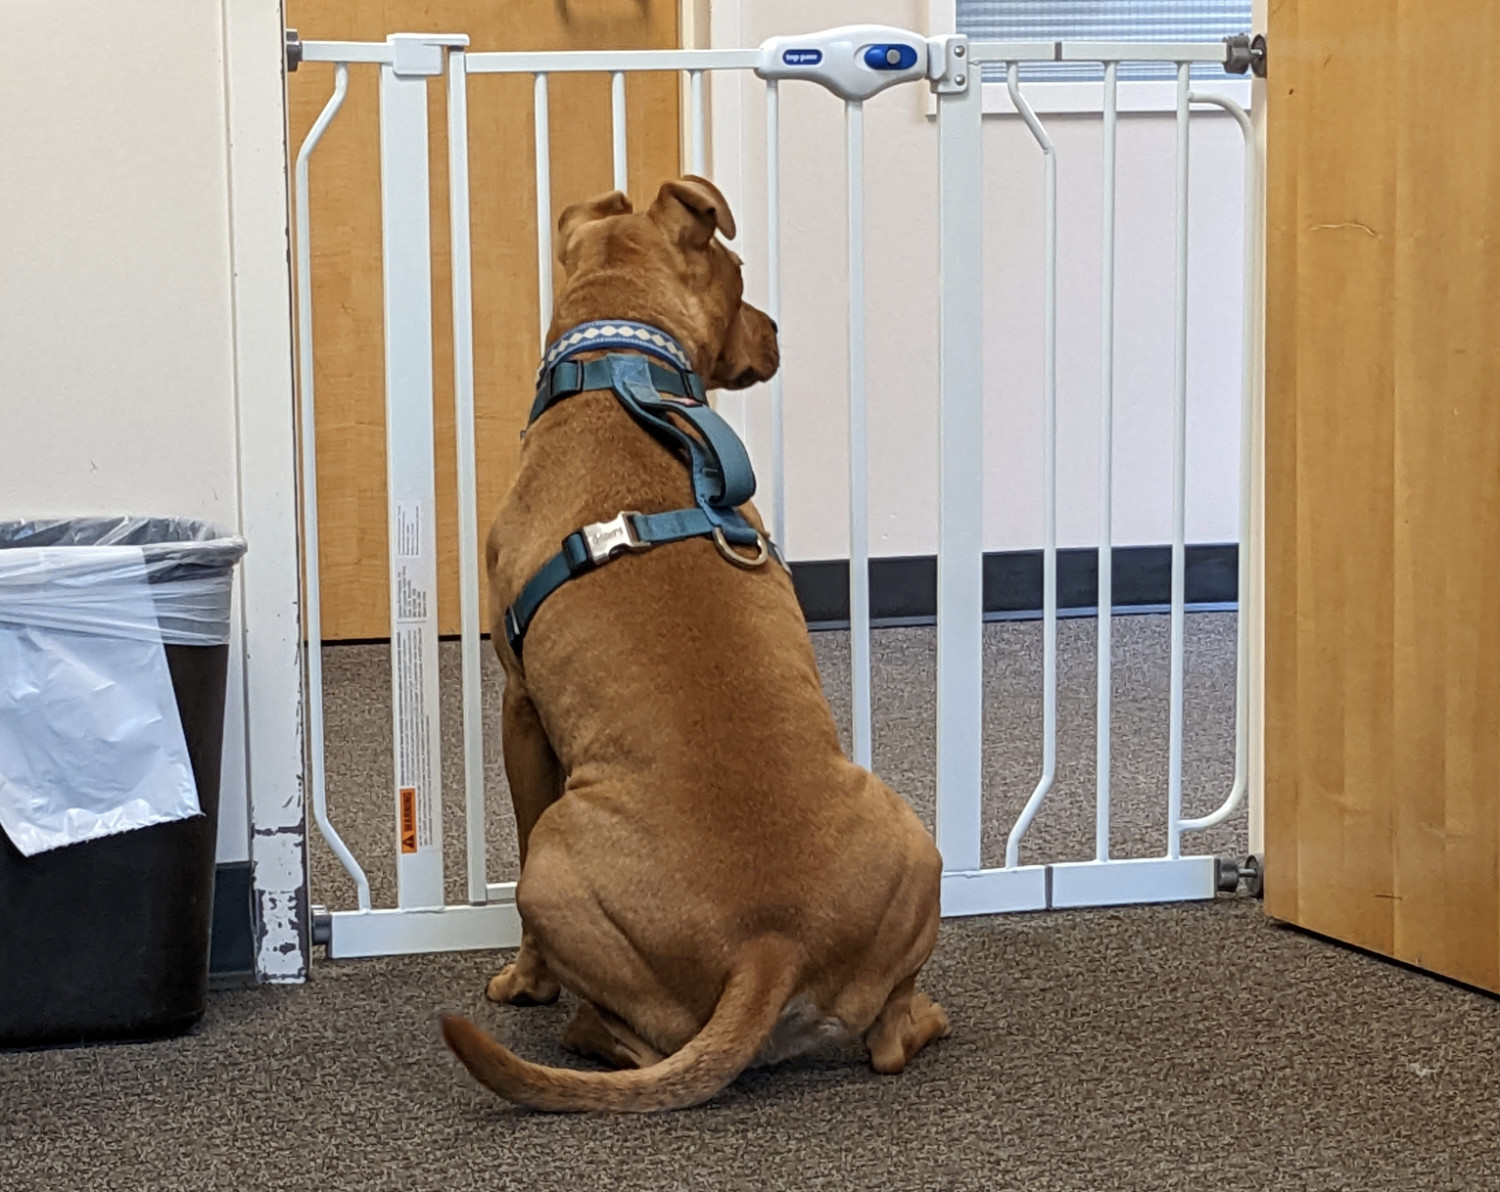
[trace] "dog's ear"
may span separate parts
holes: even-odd
[[[701,177],[689,175],[663,184],[650,210],[650,214],[677,244],[687,248],[701,249],[707,246],[717,230],[732,241],[736,234],[735,222],[726,199],[714,184]]]
[[[586,225],[607,218],[631,213],[633,209],[629,198],[621,191],[613,191],[595,198],[570,205],[561,214],[558,220],[557,251],[558,259],[567,267],[571,267],[571,252],[577,232]]]

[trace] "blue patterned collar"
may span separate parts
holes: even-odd
[[[539,385],[556,365],[579,352],[622,348],[633,349],[654,357],[686,373],[693,372],[691,360],[685,350],[673,337],[653,326],[627,320],[597,320],[581,324],[569,330],[547,347],[538,374]]]

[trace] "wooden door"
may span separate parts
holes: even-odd
[[[1266,910],[1279,919],[1486,989],[1500,991],[1500,365],[1500,89],[1493,66],[1500,51],[1500,7],[1491,0],[1282,0],[1270,17],[1266,445]]]
[[[311,159],[311,231],[323,619],[325,639],[383,639],[389,636],[377,68],[353,66],[345,105]],[[535,170],[531,76],[470,76],[468,101],[479,517],[482,537],[513,478],[538,355]],[[451,0],[286,0],[286,21],[306,40],[382,40],[392,32],[464,32],[474,50],[670,48],[678,46],[678,0],[514,0],[480,5]],[[449,295],[447,170],[444,81],[429,83],[432,217],[440,632],[458,631],[457,524]],[[550,80],[552,211],[612,187],[609,78],[602,75],[559,75]],[[679,80],[672,74],[648,74],[628,80],[629,178],[637,202],[679,170]],[[289,77],[291,143],[295,151],[332,91],[333,68],[309,63]]]

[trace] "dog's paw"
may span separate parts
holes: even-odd
[[[489,980],[485,993],[489,1000],[497,1003],[523,1006],[551,1004],[559,997],[560,984],[546,972],[536,973],[532,966],[513,962]]]
[[[947,1039],[951,1034],[951,1023],[945,1010],[924,993],[916,993],[913,1000],[913,1018],[919,1022],[926,1020],[931,1022],[932,1040]]]

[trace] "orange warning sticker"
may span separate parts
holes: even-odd
[[[416,791],[414,787],[401,787],[399,791],[400,841],[401,853],[412,854],[418,851],[416,820]]]

